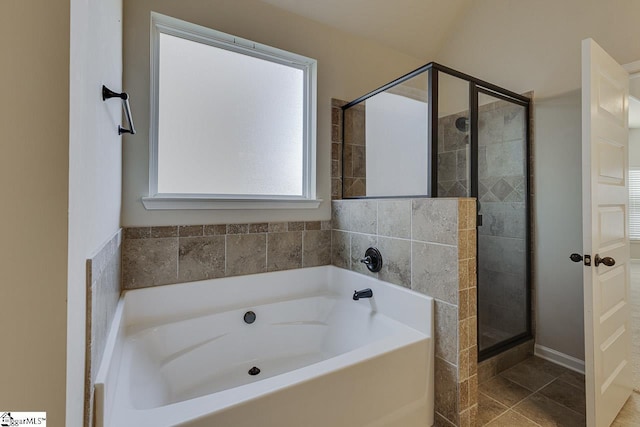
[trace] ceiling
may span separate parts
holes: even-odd
[[[335,28],[378,43],[426,61],[432,61],[440,46],[446,37],[455,20],[472,0],[303,0],[260,0],[276,7]]]
[[[264,0],[260,0],[275,7],[354,35],[380,44],[423,60],[427,62],[435,60],[435,55],[453,27],[455,22],[473,0]],[[631,97],[629,105],[629,128],[640,128],[640,100]]]

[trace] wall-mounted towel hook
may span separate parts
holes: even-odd
[[[131,113],[129,102],[129,97],[127,93],[118,93],[114,92],[103,85],[102,88],[102,95],[103,101],[112,98],[120,98],[122,101],[124,111],[129,125],[129,129],[124,128],[118,125],[118,135],[125,133],[135,134],[136,133]]]

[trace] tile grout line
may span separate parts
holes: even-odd
[[[409,231],[410,253],[410,271],[409,288],[414,290],[413,275],[413,200],[408,200],[409,207],[409,211],[410,227]]]
[[[513,368],[511,368],[497,375],[500,376],[504,379],[509,381],[531,392],[532,394],[540,391],[555,381],[559,377],[555,377],[550,381],[546,383],[545,383],[540,387],[535,390],[531,390],[525,385],[520,383],[516,380],[511,379],[504,376],[502,374]],[[516,364],[514,367],[517,366]]]
[[[176,237],[177,244],[176,253],[176,279],[175,277],[176,282],[180,282],[180,259],[179,261],[180,255],[180,236]]]
[[[508,410],[512,411],[517,414],[521,416],[529,421],[533,424],[540,427],[542,426],[538,423],[532,420],[525,415],[520,412],[515,410],[515,406],[514,408],[511,408]]]
[[[433,245],[453,248],[457,248],[458,244],[448,244],[444,243],[427,241],[423,240],[415,240],[411,238],[406,238],[391,236],[382,235],[381,237],[390,239],[394,239],[404,241],[408,241],[412,243],[421,243]],[[339,231],[346,232],[359,235],[370,236],[377,236],[376,234],[361,232],[348,230],[338,229],[334,230]]]
[[[265,234],[265,260],[265,272],[268,272],[268,255],[269,241],[268,234],[269,233]],[[287,233],[288,231],[288,222],[287,224]]]
[[[521,416],[537,426],[541,425],[532,420],[525,415],[515,409],[517,405],[518,405],[527,399],[535,394],[535,392],[531,394],[519,401],[508,407],[502,403],[490,396],[482,392],[478,392],[481,394],[499,404],[507,408],[504,412],[500,413],[500,414],[484,424],[482,425],[485,426],[490,424],[494,421],[511,411]]]
[[[539,424],[529,418],[518,410],[516,408],[519,404],[535,395],[538,395],[552,403],[556,404],[561,407],[579,416],[584,417],[585,415],[549,397],[542,393],[542,390],[557,380],[579,391],[581,389],[559,378],[566,372],[561,373],[563,374],[557,375],[548,374],[554,378],[532,392],[526,387],[515,380],[505,377],[501,374],[498,374],[501,378],[519,386],[530,392],[531,392],[528,396],[513,404],[509,409],[515,412],[538,426]],[[510,369],[514,369],[516,365]]]
[[[489,424],[505,414],[510,410],[511,410],[511,407],[508,407],[490,396],[486,394],[479,391],[478,394],[482,394],[493,401],[506,408],[506,410],[505,410],[498,415],[482,425],[483,426],[485,426]]]
[[[516,406],[523,401],[530,397],[534,395],[536,393],[532,393],[531,395],[519,402],[515,404],[513,404],[515,405],[508,410],[510,410],[514,412],[531,422],[537,426],[540,426],[540,424],[531,419],[524,414],[517,410],[516,411]]]
[[[517,383],[507,378],[503,377],[499,374],[494,377],[500,377],[500,378],[518,386],[526,390],[529,394],[523,398],[515,402],[510,408],[512,408],[519,404],[531,396],[536,393]]]
[[[585,416],[585,415],[553,399],[545,395],[540,393],[541,396],[558,405],[563,407],[564,408],[581,416]],[[541,391],[538,391],[533,394],[537,394]]]

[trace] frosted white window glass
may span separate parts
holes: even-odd
[[[159,35],[158,94],[158,164],[157,193],[236,195],[303,196],[304,100],[304,72],[300,69],[162,33]]]
[[[628,216],[629,224],[629,239],[640,240],[640,168],[630,168],[629,173],[629,212]]]

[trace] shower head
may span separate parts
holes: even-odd
[[[455,120],[455,126],[459,131],[464,132],[468,132],[469,128],[469,119],[466,117],[460,117]]]

